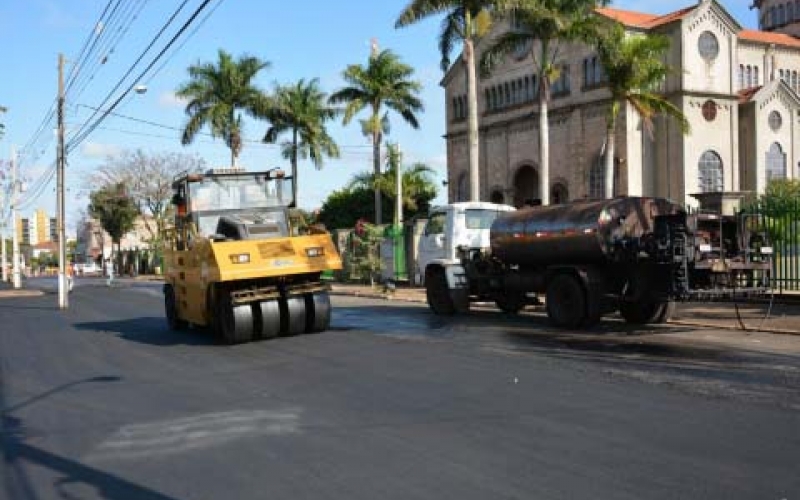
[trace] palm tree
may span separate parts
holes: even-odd
[[[450,54],[457,43],[463,43],[463,57],[466,73],[466,85],[468,120],[467,138],[468,142],[468,163],[470,194],[470,201],[480,201],[479,170],[479,139],[477,105],[477,83],[475,45],[478,40],[490,31],[492,19],[491,12],[502,2],[498,0],[413,0],[402,12],[396,22],[396,27],[404,27],[428,17],[445,13],[439,38],[439,48],[442,56],[441,67],[444,72],[450,68]]]
[[[395,198],[396,192],[397,170],[401,171],[401,194],[403,209],[418,213],[423,207],[419,204],[425,204],[437,196],[436,184],[432,181],[433,170],[423,163],[415,163],[404,169],[400,164],[400,152],[396,144],[387,144],[387,172],[377,174],[366,172],[356,174],[348,185],[348,189],[368,188],[380,190],[385,196]]]
[[[263,92],[254,85],[253,80],[261,70],[268,67],[270,63],[253,56],[242,56],[235,60],[229,53],[220,48],[217,63],[199,63],[188,68],[190,80],[177,88],[176,95],[189,101],[186,107],[186,113],[189,117],[182,135],[182,144],[187,145],[191,143],[202,128],[208,126],[213,137],[222,137],[231,151],[231,164],[235,168],[243,145],[242,138],[242,112],[255,117],[261,115],[266,107]]]
[[[338,158],[340,153],[337,145],[326,129],[325,122],[336,117],[339,111],[327,104],[327,95],[319,89],[319,82],[316,78],[307,82],[303,79],[292,85],[276,86],[273,104],[264,114],[271,124],[264,137],[264,142],[275,143],[281,134],[290,133],[292,138],[282,144],[282,156],[291,162],[293,185],[293,200],[297,204],[297,193],[298,157],[303,159],[310,158],[317,169],[322,169],[324,157]]]
[[[607,77],[611,101],[607,117],[605,164],[605,198],[612,198],[614,194],[613,184],[614,172],[613,164],[615,151],[616,126],[619,113],[625,104],[632,106],[642,119],[645,129],[652,134],[654,116],[662,114],[676,119],[683,133],[689,133],[689,122],[680,110],[661,94],[654,90],[660,86],[671,69],[662,59],[669,45],[668,38],[658,35],[628,35],[622,25],[613,21],[608,29],[601,32],[596,43],[598,57]]]
[[[493,42],[482,55],[481,66],[484,71],[488,71],[510,53],[522,47],[536,45],[538,50],[531,52],[538,72],[537,91],[539,107],[539,165],[540,197],[542,205],[548,205],[550,196],[549,167],[549,103],[551,95],[551,84],[562,75],[558,64],[562,42],[576,41],[586,37],[595,25],[594,8],[608,4],[610,0],[512,0],[502,5],[499,10],[505,15],[513,18],[514,28],[504,33]]]
[[[361,120],[362,132],[372,138],[373,150],[373,169],[376,176],[380,173],[381,159],[381,144],[383,137],[390,132],[388,110],[393,110],[415,129],[420,128],[415,114],[424,111],[424,105],[418,95],[421,90],[421,83],[409,79],[413,73],[413,68],[401,62],[398,56],[388,49],[380,52],[373,50],[366,66],[350,64],[342,74],[347,86],[334,93],[330,98],[330,102],[334,104],[345,103],[343,122],[346,126],[355,115],[365,109],[369,109],[370,115],[366,120]],[[376,225],[382,222],[380,190],[374,189]],[[383,107],[389,108],[385,113]]]

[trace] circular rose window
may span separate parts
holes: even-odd
[[[716,103],[712,100],[707,100],[702,107],[702,114],[705,119],[710,122],[715,120],[717,113],[718,108]]]
[[[719,53],[719,45],[717,37],[711,31],[705,31],[700,35],[698,43],[698,49],[702,58],[708,61],[715,60]]]
[[[770,127],[773,131],[777,131],[781,128],[782,124],[782,118],[781,114],[777,111],[772,111],[769,115],[768,121]]]

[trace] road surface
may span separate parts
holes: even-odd
[[[511,318],[484,310],[456,319],[436,318],[422,305],[351,297],[334,296],[333,328],[328,332],[230,347],[218,344],[204,331],[169,332],[164,323],[159,283],[125,281],[110,289],[99,279],[78,281],[67,311],[57,311],[55,294],[0,299],[0,442],[3,454],[0,498],[14,499],[328,499],[597,499],[791,499],[800,497],[800,338],[674,327],[636,331],[610,321],[590,334],[551,330],[537,314]]]

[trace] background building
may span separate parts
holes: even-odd
[[[790,34],[800,32],[800,2],[793,0],[756,2],[762,27],[770,31],[745,30],[717,1],[703,0],[687,8],[664,15],[604,8],[597,13],[621,22],[631,34],[657,33],[671,40],[666,61],[674,70],[663,85],[663,94],[687,116],[692,131],[685,136],[669,118],[657,118],[652,135],[645,130],[637,113],[629,106],[622,108],[617,129],[614,186],[615,195],[664,196],[693,206],[698,203],[692,194],[712,192],[763,192],[769,179],[797,177],[800,158],[800,133],[797,113],[800,109],[800,41]],[[479,80],[480,175],[481,199],[521,205],[526,198],[539,198],[539,153],[537,75],[532,54],[538,47],[522,47],[489,75]],[[582,198],[602,198],[604,191],[604,149],[606,117],[610,101],[594,47],[582,44],[564,44],[559,52],[560,79],[552,83],[552,97],[549,104],[550,190],[551,204]],[[468,198],[465,71],[460,57],[441,82],[446,91],[449,200],[460,201]],[[496,24],[495,30],[509,30],[510,22]],[[479,54],[487,46],[478,45]]]

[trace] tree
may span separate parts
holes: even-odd
[[[611,22],[607,29],[600,30],[596,43],[598,58],[607,76],[608,89],[611,95],[611,101],[607,116],[605,171],[605,198],[613,198],[614,160],[617,119],[623,105],[627,104],[633,107],[641,118],[645,129],[651,134],[653,127],[652,119],[656,115],[665,115],[675,119],[683,133],[689,133],[689,122],[680,110],[656,90],[664,81],[671,69],[663,60],[664,55],[669,46],[669,39],[660,35],[628,35],[622,25],[617,22]]]
[[[381,171],[381,143],[384,135],[390,133],[390,127],[388,115],[389,110],[396,112],[415,129],[420,127],[415,113],[423,112],[424,106],[418,95],[421,90],[421,84],[410,79],[414,69],[401,62],[398,56],[388,49],[380,52],[373,50],[366,66],[350,64],[342,74],[347,86],[334,93],[330,98],[330,102],[334,104],[345,103],[343,122],[346,126],[355,115],[368,108],[370,114],[366,120],[361,120],[363,134],[372,137],[373,151],[373,170],[376,175]],[[381,223],[382,211],[380,192],[376,187],[374,191],[375,219],[377,225]],[[389,109],[384,112],[384,107]]]
[[[141,150],[128,151],[114,157],[110,156],[86,179],[91,185],[104,187],[124,184],[139,213],[143,215],[145,227],[150,236],[150,242],[154,248],[160,248],[162,244],[161,236],[172,215],[172,180],[182,172],[197,172],[205,169],[205,162],[197,156],[177,153],[146,153]]]
[[[374,220],[374,188],[370,186],[355,186],[333,191],[325,200],[320,208],[317,220],[330,229],[337,229],[352,228],[360,217],[369,220]],[[390,206],[388,198],[381,197],[382,208],[387,212]]]
[[[431,177],[433,170],[423,163],[416,163],[404,169],[400,164],[400,158],[399,149],[396,144],[387,144],[387,161],[388,167],[386,172],[377,175],[367,172],[356,174],[350,182],[349,187],[354,188],[378,188],[386,199],[394,199],[396,194],[397,170],[401,171],[401,193],[404,214],[409,218],[421,214],[427,214],[430,207],[430,201],[437,196],[437,188]]]
[[[441,67],[444,72],[450,68],[450,54],[458,42],[463,43],[463,58],[466,74],[466,86],[468,117],[467,139],[468,143],[468,165],[471,202],[480,200],[479,172],[479,139],[477,109],[477,83],[475,45],[479,39],[489,32],[492,22],[492,12],[500,2],[496,0],[413,0],[402,12],[396,22],[396,27],[404,27],[428,17],[444,13],[445,17],[442,23],[442,28],[439,38],[439,48],[442,56]]]
[[[298,157],[303,159],[310,158],[317,169],[322,169],[324,156],[339,158],[339,148],[326,130],[325,123],[337,116],[339,110],[327,104],[327,95],[319,89],[317,78],[307,82],[302,79],[293,85],[276,87],[273,105],[266,111],[265,116],[271,123],[264,137],[264,142],[274,143],[282,133],[291,133],[291,140],[282,143],[283,158],[290,160],[293,180],[293,201],[297,204],[298,169]]]
[[[252,56],[242,56],[235,60],[226,51],[219,49],[217,63],[199,63],[188,68],[190,80],[177,88],[176,95],[189,101],[186,107],[186,113],[189,117],[182,134],[182,144],[187,145],[191,143],[202,128],[208,126],[213,137],[222,137],[231,151],[231,165],[236,168],[238,158],[243,146],[242,133],[243,126],[242,113],[255,117],[262,116],[269,105],[264,93],[254,85],[253,80],[261,70],[268,67],[271,63]]]
[[[107,186],[90,193],[90,204],[87,210],[91,216],[99,221],[102,227],[112,237],[112,253],[114,243],[116,243],[118,252],[122,237],[134,228],[134,223],[139,213],[135,202],[128,192],[124,183],[119,183]],[[119,251],[116,256],[119,257]]]
[[[506,56],[522,47],[530,46],[538,49],[531,52],[538,75],[537,82],[537,94],[539,106],[539,164],[540,198],[543,205],[550,204],[549,157],[549,104],[551,96],[551,84],[561,76],[561,69],[557,64],[561,48],[561,42],[579,40],[592,30],[596,24],[594,10],[598,6],[609,4],[609,0],[517,0],[504,3],[499,10],[504,15],[513,17],[515,28],[504,33],[492,42],[482,56],[481,65],[484,71],[488,71]]]
[[[5,126],[1,121],[0,124],[0,139],[2,139],[4,135],[5,130]],[[3,114],[7,112],[7,108],[6,107],[0,106],[0,114]]]

